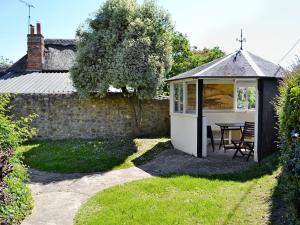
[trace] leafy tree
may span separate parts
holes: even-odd
[[[0,73],[2,69],[6,69],[7,68],[11,65],[12,65],[13,61],[7,58],[5,58],[2,56],[0,56]]]
[[[75,86],[81,95],[86,96],[96,95],[102,97],[106,96],[110,87],[121,89],[123,94],[128,98],[133,110],[135,117],[136,128],[140,128],[141,124],[142,104],[142,100],[155,96],[157,87],[160,83],[163,76],[171,69],[172,61],[172,56],[171,33],[173,29],[169,14],[161,8],[156,5],[153,0],[146,0],[141,6],[134,0],[107,0],[99,9],[94,18],[88,20],[86,27],[79,29],[77,33],[78,45],[77,57],[75,64],[71,70],[72,77]]]
[[[206,48],[199,50],[195,47],[191,49],[190,43],[186,36],[180,32],[173,32],[172,37],[172,42],[173,54],[172,52],[173,60],[173,65],[171,71],[165,75],[164,81],[161,85],[159,89],[159,94],[164,95],[169,95],[169,88],[165,80],[194,68],[203,64],[207,63],[216,59],[224,56],[225,54],[219,47],[215,47],[211,49]]]

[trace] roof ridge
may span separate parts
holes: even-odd
[[[252,68],[256,73],[259,76],[266,76],[261,70],[257,64],[255,62],[247,51],[244,51],[242,50],[240,51],[245,58]]]
[[[236,51],[224,57],[220,60],[208,67],[202,70],[198,73],[194,74],[193,77],[196,77],[213,68],[223,62],[228,59],[233,55],[237,53],[239,51]]]

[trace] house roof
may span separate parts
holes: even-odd
[[[224,57],[203,65],[195,68],[186,72],[173,77],[168,80],[169,81],[179,80],[184,79],[193,78],[197,79],[198,78],[257,78],[261,77],[280,78],[284,76],[285,71],[282,67],[244,50],[239,50]]]
[[[29,94],[44,94],[48,93],[57,94],[68,93],[72,93],[77,92],[73,85],[73,83],[68,72],[18,72],[9,72],[0,78],[0,93],[11,93],[18,94],[16,93]]]
[[[44,44],[45,42],[45,61],[43,65],[43,72],[47,71],[60,72],[64,72],[69,71],[73,64],[75,59],[76,49],[76,44],[75,39],[45,39]],[[26,67],[27,55],[25,55],[8,69],[8,71],[13,72],[22,72],[26,70]]]

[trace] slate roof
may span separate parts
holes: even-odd
[[[198,78],[255,78],[264,77],[281,78],[285,75],[285,71],[282,67],[253,54],[246,51],[240,50],[221,58],[215,60],[211,62],[195,68],[186,72],[173,77],[168,80],[169,81],[179,80],[184,79],[193,78],[197,79]]]

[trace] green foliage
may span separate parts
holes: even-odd
[[[29,213],[32,206],[32,198],[30,190],[25,184],[24,182],[28,181],[28,174],[26,170],[21,163],[21,154],[16,154],[10,159],[10,163],[12,167],[12,172],[7,175],[4,179],[5,184],[4,192],[9,196],[9,200],[4,203],[6,204],[0,204],[0,224],[1,222],[1,218],[7,219],[8,224],[19,224],[25,217]]]
[[[12,65],[13,61],[7,58],[5,58],[2,56],[0,56],[0,68],[3,67],[7,67],[11,65]]]
[[[185,35],[179,32],[172,32],[172,47],[173,51],[172,55],[173,59],[173,64],[172,68],[170,72],[165,74],[164,81],[159,88],[159,94],[164,95],[169,95],[169,89],[168,85],[165,80],[194,68],[201,65],[212,61],[225,55],[225,53],[217,47],[211,48],[213,49],[205,48],[202,50],[197,50],[196,48],[192,49],[189,41]]]
[[[283,81],[280,87],[280,96],[277,103],[277,111],[279,118],[279,128],[281,145],[281,149],[283,169],[283,178],[282,182],[286,191],[287,202],[292,202],[295,204],[289,204],[290,208],[290,215],[287,216],[287,220],[293,225],[297,219],[297,214],[296,210],[300,211],[300,68],[298,68],[290,75]]]
[[[156,93],[157,88],[164,74],[170,70],[172,63],[171,52],[172,54],[171,37],[172,25],[168,13],[156,5],[154,1],[146,0],[141,6],[134,0],[107,0],[100,8],[94,17],[88,20],[87,26],[78,30],[77,34],[78,44],[77,58],[75,64],[71,70],[72,78],[76,87],[81,94],[88,97],[93,92],[100,96],[105,96],[110,86],[122,89],[124,94],[133,93],[141,99],[153,97]]]
[[[2,94],[4,95],[0,95],[0,148],[1,150],[14,149],[23,142],[30,138],[36,133],[36,129],[30,127],[30,123],[31,123],[35,116],[36,115],[30,115],[16,119],[12,118],[12,116],[9,116],[9,112],[10,113],[8,108],[10,100],[10,95],[6,94]]]
[[[31,115],[17,119],[16,119],[9,115],[11,113],[9,107],[10,95],[0,95],[0,162],[1,166],[0,175],[0,224],[2,219],[8,220],[3,224],[17,224],[25,217],[32,205],[31,193],[24,183],[28,178],[27,171],[20,162],[21,154],[14,154],[14,149],[26,140],[34,135],[36,131],[36,129],[30,127],[30,124],[35,115]]]

